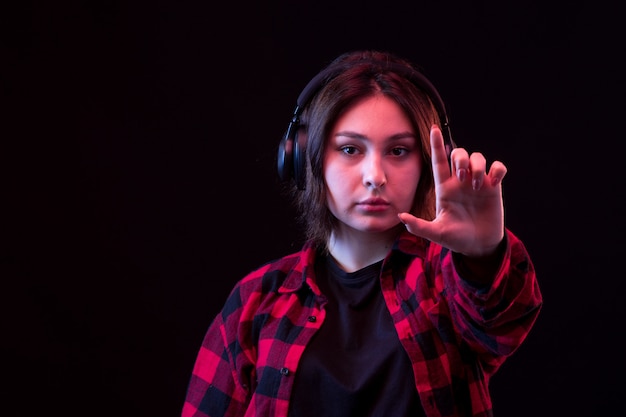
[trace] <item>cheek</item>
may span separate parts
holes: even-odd
[[[347,173],[341,171],[336,169],[330,168],[326,168],[324,171],[324,178],[328,196],[329,204],[334,197],[341,196],[346,188],[348,180]]]
[[[400,185],[397,189],[398,194],[401,198],[403,209],[407,211],[411,211],[413,207],[415,198],[421,175],[420,171],[418,169],[417,171],[407,172],[406,175],[400,178],[398,184]]]

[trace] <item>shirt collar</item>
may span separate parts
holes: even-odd
[[[320,295],[320,291],[315,281],[314,269],[316,254],[316,248],[311,241],[307,241],[299,253],[292,255],[298,258],[295,265],[289,270],[288,274],[279,290],[279,293],[286,293],[295,292],[299,290],[305,285],[309,286],[316,295]]]

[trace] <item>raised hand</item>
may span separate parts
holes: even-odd
[[[418,218],[408,213],[400,213],[399,216],[409,232],[437,243],[453,251],[469,257],[482,257],[492,254],[504,237],[504,213],[501,182],[507,171],[506,166],[501,161],[494,161],[487,172],[486,167],[486,159],[480,152],[469,154],[464,148],[454,148],[450,156],[450,165],[446,155],[441,130],[436,126],[432,126],[430,134],[432,157],[432,165],[434,177],[436,198],[436,217],[430,221]]]

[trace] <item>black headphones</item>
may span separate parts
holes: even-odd
[[[331,80],[356,63],[351,62],[344,65],[332,65],[323,70],[310,80],[298,97],[295,108],[285,134],[279,144],[277,165],[279,177],[282,181],[295,180],[298,189],[303,190],[305,186],[306,160],[306,135],[297,135],[300,125],[300,117],[305,107],[319,90]],[[449,122],[444,103],[440,95],[431,82],[420,72],[412,68],[395,63],[368,60],[363,62],[379,65],[386,70],[392,71],[402,75],[426,93],[433,103],[439,116],[441,128],[448,157],[455,146],[451,136]]]

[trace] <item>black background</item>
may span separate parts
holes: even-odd
[[[339,53],[362,47],[391,50],[420,64],[446,101],[456,143],[505,162],[509,170],[504,185],[507,225],[523,239],[534,260],[546,305],[527,341],[491,381],[496,416],[589,416],[626,415],[624,371],[624,231],[623,75],[619,66],[625,51],[619,8],[600,2],[495,1],[351,1],[205,2],[193,1],[65,1],[57,2],[30,1],[2,6],[2,61],[1,239],[2,407],[6,416],[179,416],[191,368],[206,328],[237,279],[261,263],[299,248],[300,238],[288,201],[280,194],[275,171],[275,152],[299,93],[309,79]]]

